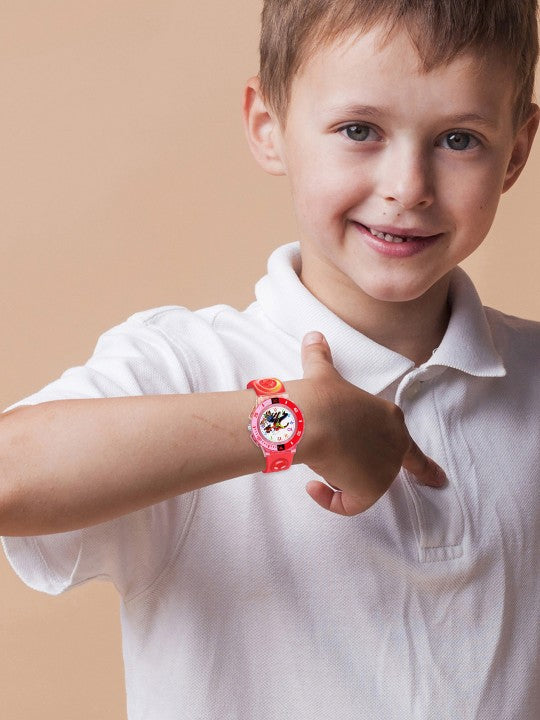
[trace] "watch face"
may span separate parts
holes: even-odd
[[[304,422],[302,414],[297,405],[287,398],[269,398],[258,403],[251,414],[249,427],[254,441],[264,449],[272,452],[291,451],[302,437],[304,430]]]
[[[259,430],[262,436],[268,441],[272,443],[283,444],[287,443],[295,434],[297,423],[294,415],[289,408],[281,404],[274,404],[264,411],[259,420]]]

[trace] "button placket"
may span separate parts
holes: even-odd
[[[415,370],[403,378],[396,392],[395,404],[401,407],[404,400],[410,400],[415,398],[418,394],[421,386],[420,383],[420,378],[422,374],[419,370]]]
[[[464,531],[464,515],[455,487],[450,478],[445,488],[437,489],[419,485],[410,473],[402,469],[400,479],[406,492],[406,499],[417,543],[418,557],[421,562],[448,560],[461,556]],[[435,389],[429,381],[434,379],[444,372],[444,368],[431,369],[418,369],[403,379],[396,393],[396,402],[404,411],[411,433],[422,449],[429,455],[431,449],[422,445],[422,429],[425,438],[429,438],[431,446],[439,438],[441,431],[434,396]],[[444,446],[441,438],[439,442],[442,451],[440,461],[444,465]],[[418,428],[419,436],[415,436],[414,427]]]

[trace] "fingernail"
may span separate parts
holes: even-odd
[[[306,334],[303,341],[305,346],[311,345],[312,344],[316,344],[320,343],[324,341],[324,336],[318,331],[311,331]]]

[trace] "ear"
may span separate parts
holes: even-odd
[[[273,113],[268,109],[260,91],[260,82],[258,76],[249,79],[244,90],[243,105],[243,121],[248,144],[254,157],[264,170],[273,175],[286,175],[286,170],[280,141],[281,137],[279,124]]]
[[[530,152],[540,121],[540,108],[535,104],[531,104],[530,113],[528,118],[517,133],[515,138],[514,145],[505,177],[502,192],[506,192],[515,182],[524,168]]]

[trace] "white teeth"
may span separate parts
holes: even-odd
[[[392,235],[387,233],[383,233],[374,229],[370,229],[371,234],[379,238],[388,242],[397,243],[407,242],[407,240],[401,237]]]
[[[405,241],[404,239],[398,236],[394,236],[389,234],[385,234],[384,239],[389,242],[400,243]]]

